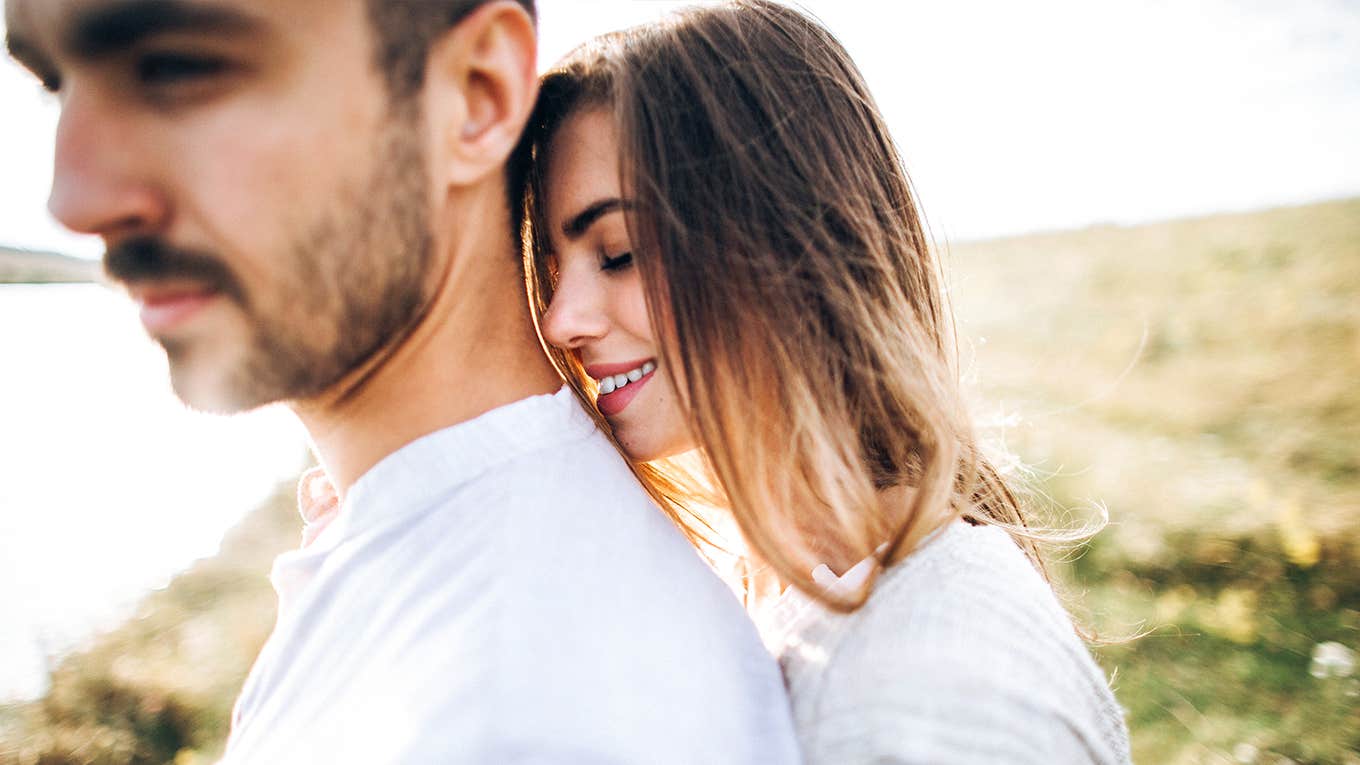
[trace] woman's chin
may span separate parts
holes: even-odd
[[[667,456],[645,437],[639,437],[628,432],[628,428],[620,428],[616,426],[614,430],[615,437],[626,456],[633,462],[645,462],[663,458]]]
[[[615,437],[626,456],[633,462],[647,462],[676,456],[697,448],[687,434],[675,434],[661,433],[649,428],[629,427],[628,423],[614,422],[610,422]]]

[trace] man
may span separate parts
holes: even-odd
[[[192,407],[230,413],[285,400],[301,419],[342,506],[336,520],[307,548],[280,556],[271,575],[281,600],[278,621],[239,698],[226,760],[233,763],[526,762],[783,762],[796,760],[783,684],[736,601],[632,480],[629,470],[566,392],[539,349],[523,295],[505,169],[536,96],[533,0],[11,0],[6,7],[9,48],[62,102],[50,209],[68,227],[106,240],[105,270],[141,304],[145,328],[166,348],[175,391]]]

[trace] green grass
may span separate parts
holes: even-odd
[[[1360,199],[1128,228],[1108,227],[954,246],[948,256],[967,376],[977,384],[980,416],[1032,470],[1035,486],[1063,508],[1107,507],[1112,522],[1063,573],[1089,623],[1106,636],[1148,635],[1098,650],[1100,660],[1116,677],[1117,695],[1129,710],[1136,760],[1148,763],[1249,762],[1360,763],[1360,678],[1314,678],[1308,670],[1315,645],[1331,640],[1360,649],[1360,326]]]

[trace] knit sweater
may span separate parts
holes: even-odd
[[[835,614],[790,591],[775,607],[765,637],[781,658],[806,765],[1009,763],[1043,765],[1074,763],[1120,764],[1130,762],[1128,735],[1120,706],[1052,590],[1003,530],[959,522],[942,530],[908,558],[883,573],[866,605],[850,615]]]

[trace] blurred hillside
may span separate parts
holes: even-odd
[[[1016,467],[1057,508],[1107,507],[1112,522],[1061,571],[1079,616],[1106,637],[1148,634],[1097,650],[1129,715],[1137,761],[1146,765],[1189,763],[1360,763],[1360,534],[1360,200],[1350,201],[1128,228],[1099,228],[953,246],[947,258],[967,375],[978,391],[978,417],[1020,460]],[[272,622],[274,599],[265,576],[274,555],[298,540],[291,487],[283,487],[276,499],[247,518],[225,541],[220,556],[201,563],[146,600],[138,618],[56,665],[49,696],[34,704],[0,709],[0,764],[211,762],[227,732],[230,704]]]
[[[169,588],[149,594],[134,617],[115,631],[96,637],[88,648],[61,660],[53,669],[49,694],[36,703],[0,706],[0,765],[192,765],[216,762],[229,731],[231,707],[248,670],[273,625],[276,598],[267,578],[274,556],[298,544],[300,529],[293,486],[282,486],[272,499],[249,515],[225,537],[218,556],[201,561],[174,579]]]
[[[1149,630],[1149,636],[1099,651],[1130,716],[1138,762],[1360,763],[1360,683],[1353,663],[1360,644],[1360,301],[1360,200],[1126,228],[1109,227],[954,246],[948,259],[966,372],[979,391],[978,416],[1027,467],[1037,491],[1076,511],[1104,503],[1112,523],[1075,559],[1069,576],[1089,623],[1112,638]]]
[[[23,250],[0,246],[0,283],[42,283],[87,282],[97,281],[100,273],[98,262],[50,253]]]

